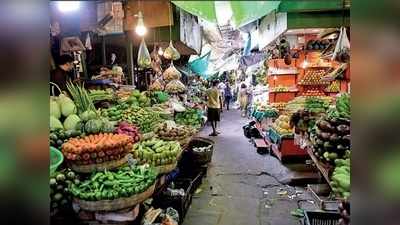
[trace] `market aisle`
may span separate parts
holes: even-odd
[[[282,166],[278,160],[270,156],[263,156],[256,153],[255,149],[243,135],[242,126],[248,122],[247,118],[242,118],[237,110],[232,110],[228,112],[224,111],[219,129],[221,133],[218,137],[211,138],[216,142],[213,158],[208,171],[208,175],[204,180],[201,186],[201,192],[194,195],[192,204],[185,218],[184,225],[264,225],[268,224],[279,225],[284,225],[299,224],[298,220],[290,215],[290,211],[297,207],[296,201],[290,199],[285,195],[278,195],[280,188],[290,192],[291,187],[286,186],[279,183],[276,178],[286,173],[286,168]],[[208,135],[211,131],[211,127],[206,127],[199,135],[209,138]]]

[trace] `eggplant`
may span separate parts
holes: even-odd
[[[330,139],[329,137],[330,142],[335,143],[339,141],[340,140],[338,135],[335,133],[333,133],[330,137]]]
[[[339,134],[344,135],[346,135],[350,133],[350,127],[347,125],[342,124],[342,125],[337,126],[336,128],[339,133]]]
[[[329,122],[325,120],[319,120],[317,123],[318,128],[322,131],[324,131],[331,132],[333,128]]]
[[[316,141],[315,141],[317,146],[322,147],[324,143],[324,141],[320,139],[316,139]]]
[[[334,147],[330,142],[326,141],[325,143],[324,141],[324,147],[325,151],[330,151],[334,149]]]
[[[330,139],[331,134],[328,132],[321,132],[320,136],[319,134],[319,138],[320,138],[325,141],[331,140]]]

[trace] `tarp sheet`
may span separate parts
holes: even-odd
[[[236,28],[240,27],[256,20],[268,14],[279,7],[280,1],[230,1],[233,14],[233,21]]]
[[[213,1],[170,1],[175,5],[191,14],[192,14],[210,22],[215,23],[217,22],[215,7],[215,2]]]
[[[201,28],[198,22],[197,21],[197,17],[194,16],[190,14],[183,10],[180,10],[180,40],[184,43],[189,47],[195,50],[197,54],[201,54],[202,40],[202,35]]]

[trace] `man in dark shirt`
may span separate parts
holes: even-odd
[[[51,72],[50,77],[50,81],[58,85],[61,90],[63,91],[67,91],[66,85],[67,81],[73,81],[73,77],[70,72],[74,67],[74,59],[72,56],[68,55],[62,55],[59,57],[59,61],[56,69]],[[55,95],[59,95],[58,91],[59,90],[55,89]]]

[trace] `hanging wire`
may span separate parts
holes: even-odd
[[[171,9],[172,5],[169,3],[170,4],[168,8],[169,12],[169,24],[170,22],[169,27],[169,31],[170,43],[172,40],[172,20]]]

